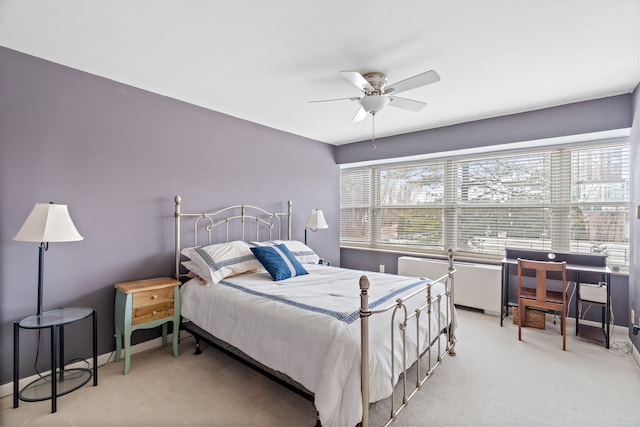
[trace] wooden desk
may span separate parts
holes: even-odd
[[[509,306],[517,306],[515,302],[510,302],[510,268],[517,266],[517,259],[521,258],[542,261],[554,261],[559,262],[566,261],[567,280],[575,282],[576,290],[576,336],[579,332],[579,326],[580,283],[601,283],[606,284],[606,299],[603,330],[605,347],[609,349],[610,341],[610,285],[611,271],[606,263],[606,255],[567,253],[548,251],[513,249],[507,248],[505,258],[501,261],[502,270],[501,304],[500,323],[502,327],[504,318],[508,315]]]

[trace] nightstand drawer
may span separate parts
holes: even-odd
[[[168,303],[173,307],[174,293],[174,287],[165,288],[133,293],[132,306],[135,312],[139,308]]]
[[[133,309],[132,318],[132,325],[144,323],[173,316],[174,314],[174,306],[173,301],[162,304],[152,305]]]

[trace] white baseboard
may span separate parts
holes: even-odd
[[[162,337],[157,337],[157,338],[131,346],[131,354],[134,354],[162,347]],[[104,354],[98,356],[98,367],[114,361],[115,357],[115,350],[112,352]],[[66,365],[67,368],[80,368],[89,366],[89,368],[93,368],[93,359],[92,358]],[[0,398],[13,394],[13,382],[11,382],[0,385]],[[19,381],[19,389],[21,389],[29,383],[38,379],[38,375],[33,375],[27,378],[21,378]],[[173,334],[167,334],[167,342],[171,345]],[[40,373],[44,376],[50,374],[51,370]],[[123,363],[124,351],[122,350],[122,355],[121,360],[117,363]]]
[[[628,327],[619,325],[613,325],[612,323],[611,328],[614,329],[610,332],[615,336],[620,337],[622,336],[627,337],[628,335]],[[593,321],[584,319],[580,319],[580,325],[591,326],[597,328],[601,328],[601,322],[597,321]],[[567,326],[575,326],[575,317],[567,317]]]

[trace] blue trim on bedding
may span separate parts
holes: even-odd
[[[349,313],[343,313],[290,300],[279,296],[253,290],[222,279],[219,283],[252,295],[266,298],[302,309],[331,316],[338,320],[349,324],[359,318],[360,312],[359,308],[353,312]],[[422,279],[418,281],[407,285],[384,296],[374,301],[369,303],[369,309],[374,309],[385,302],[400,294],[418,286],[428,283],[427,280]]]

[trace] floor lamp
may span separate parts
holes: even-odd
[[[36,203],[33,209],[16,235],[12,240],[26,242],[39,242],[39,261],[37,314],[39,317],[42,313],[43,279],[44,253],[48,248],[49,242],[61,242],[78,241],[83,239],[72,222],[66,205],[50,203]]]
[[[305,227],[305,239],[304,243],[307,244],[307,230],[309,229],[314,232],[320,229],[325,229],[329,228],[324,217],[323,211],[319,209],[312,209],[312,210],[306,222]]]

